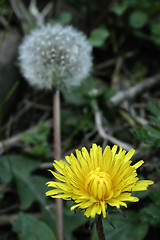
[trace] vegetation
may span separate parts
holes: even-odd
[[[137,151],[133,159],[134,163],[142,158],[145,162],[139,173],[142,178],[154,180],[155,184],[148,191],[134,194],[140,198],[139,202],[135,204],[130,203],[127,209],[121,208],[120,212],[113,208],[107,210],[107,219],[103,219],[104,229],[108,240],[120,239],[125,240],[155,240],[159,239],[160,213],[160,162],[159,158],[160,136],[160,75],[159,71],[160,37],[160,0],[130,0],[84,1],[64,0],[58,3],[57,9],[48,12],[48,16],[43,16],[45,22],[71,24],[80,29],[86,34],[90,43],[93,47],[93,57],[94,65],[91,75],[81,85],[62,89],[61,94],[61,122],[62,144],[62,159],[76,148],[91,147],[92,143],[96,143],[102,146],[117,144],[128,150],[132,147]],[[0,221],[0,238],[4,240],[11,239],[15,240],[56,239],[56,231],[55,204],[54,200],[45,197],[45,193],[48,189],[44,184],[53,177],[46,169],[52,168],[53,157],[52,122],[52,93],[48,91],[36,90],[27,85],[21,74],[3,99],[0,92]],[[12,28],[16,29],[22,36],[38,26],[31,7],[27,6],[28,2],[26,0],[24,19],[17,15],[12,1],[10,3],[0,0],[0,21],[1,29],[0,48],[3,49],[7,35]],[[71,202],[64,202],[64,231],[65,239],[97,239],[94,221],[84,217],[82,212],[76,212],[70,211]],[[39,13],[42,17],[43,10],[50,1],[46,1],[38,5]],[[2,80],[7,83],[7,78]],[[14,94],[14,101],[11,99]]]

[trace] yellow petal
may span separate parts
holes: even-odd
[[[106,216],[106,208],[107,206],[104,201],[101,201],[101,205],[103,217],[105,218]]]
[[[154,184],[154,182],[149,180],[139,180],[141,181],[137,181],[136,185],[132,188],[132,191],[143,191],[148,189],[146,188],[150,185]]]
[[[48,191],[45,193],[47,197],[48,196],[52,196],[61,192],[60,191],[59,189],[54,189],[49,191]]]
[[[117,147],[118,149],[117,145],[114,145],[112,148],[112,157],[114,158],[115,155],[117,151]]]
[[[141,160],[139,161],[135,164],[132,166],[136,169],[139,168],[144,162],[145,161]]]
[[[63,182],[67,182],[66,181],[65,177],[57,173],[52,171],[53,170],[49,170],[53,175],[54,177]]]
[[[125,162],[129,161],[132,157],[134,154],[135,150],[133,149],[132,149],[125,155],[124,162]]]

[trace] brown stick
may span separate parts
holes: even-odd
[[[56,89],[53,95],[53,120],[54,118],[53,122],[54,126],[53,130],[54,142],[54,158],[59,161],[60,160],[61,150],[61,144],[60,121],[60,95],[59,90]],[[59,240],[63,240],[63,203],[62,199],[56,199],[56,208],[57,226],[57,239]]]
[[[9,214],[5,215],[1,215],[0,218],[0,226],[5,226],[14,224],[17,219],[18,219],[18,215],[16,214]],[[31,213],[32,215],[33,216],[39,219],[42,219],[42,214],[40,213]]]
[[[36,126],[32,126],[34,127],[29,128],[26,130],[7,139],[5,139],[2,141],[0,141],[0,153],[4,151],[6,146],[7,149],[8,148],[13,146],[19,143],[20,139],[24,133],[29,132],[31,132],[35,130],[36,128]],[[50,119],[44,122],[45,126],[50,127],[51,127],[52,123],[52,119]]]
[[[132,149],[133,147],[130,145],[106,133],[103,127],[102,122],[102,117],[100,111],[98,107],[98,103],[97,105],[96,101],[93,107],[95,114],[95,121],[97,129],[97,130],[99,134],[102,138],[107,140],[113,143],[114,144],[121,146],[123,146],[121,147],[128,151]]]
[[[135,85],[128,89],[121,91],[120,91],[112,97],[110,98],[109,103],[114,106],[119,105],[122,101],[134,98],[137,95],[147,89],[151,87],[159,82],[160,82],[160,74],[157,74],[157,75],[150,77],[146,79],[142,82]]]
[[[104,229],[103,231],[102,217],[101,215],[97,215],[96,220],[96,226],[98,238],[100,240],[105,240]]]

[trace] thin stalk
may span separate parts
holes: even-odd
[[[58,89],[56,89],[53,95],[53,126],[54,145],[54,159],[58,160],[59,162],[61,155],[61,140],[60,115],[60,94]],[[57,231],[57,240],[63,240],[63,203],[62,199],[58,199],[57,197],[56,202],[56,213]]]
[[[105,237],[103,228],[102,219],[102,215],[97,215],[96,222],[96,226],[98,238],[100,240],[106,240]]]

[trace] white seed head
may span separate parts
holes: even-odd
[[[92,48],[90,44],[88,43],[84,34],[70,26],[66,26],[64,27],[58,24],[55,25],[47,24],[38,29],[32,31],[30,35],[26,36],[23,41],[19,48],[19,55],[20,65],[22,73],[31,85],[36,87],[40,89],[51,89],[56,86],[60,87],[64,85],[66,86],[77,85],[81,83],[83,79],[87,77],[91,70],[92,64],[92,58],[91,54]]]

